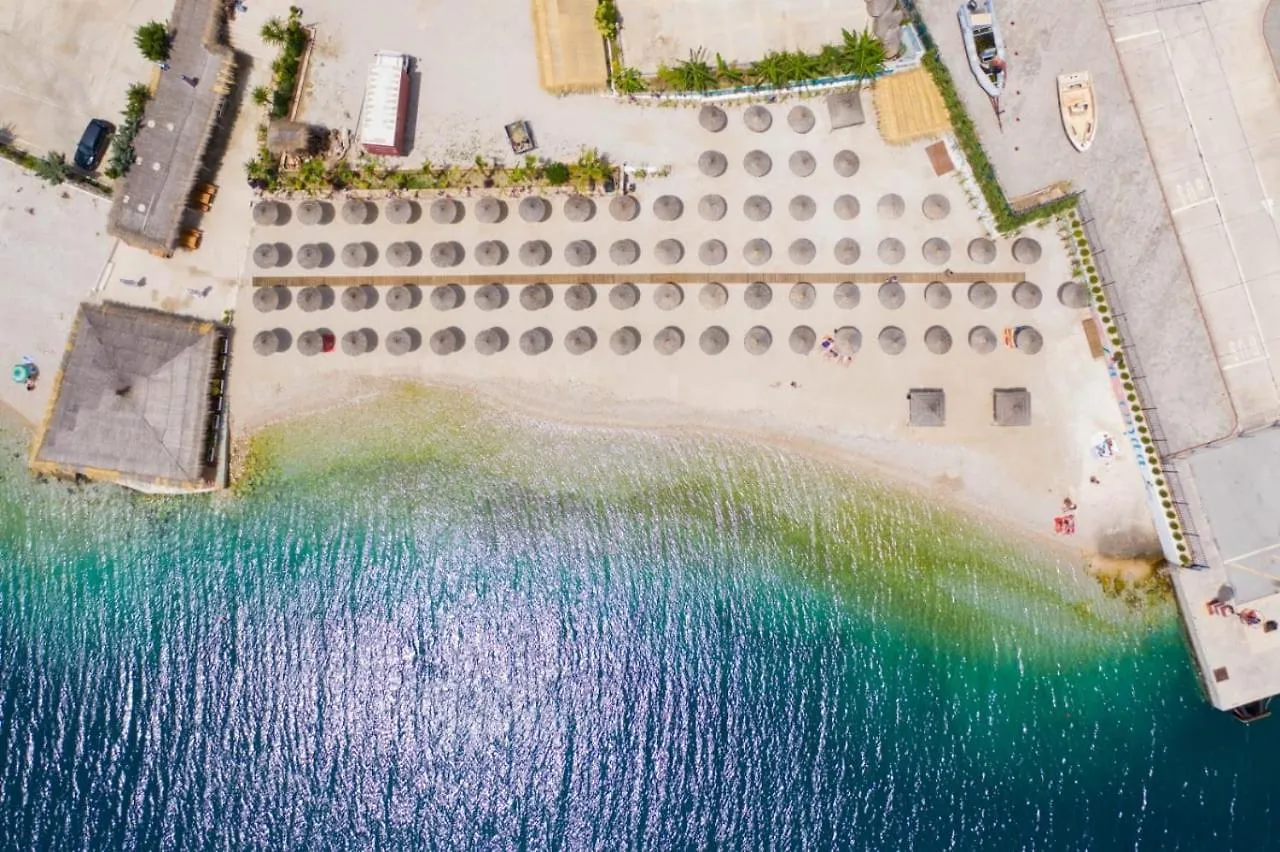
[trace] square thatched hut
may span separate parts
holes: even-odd
[[[940,427],[945,425],[945,392],[940,389],[913,389],[908,393],[909,409],[909,425],[915,427]]]
[[[825,99],[829,114],[832,130],[862,125],[866,121],[861,98],[860,89],[854,89],[830,94]]]
[[[1025,388],[993,389],[993,418],[996,425],[1001,426],[1031,426],[1031,397],[1029,391]]]
[[[61,476],[81,475],[114,482],[148,492],[182,492],[214,489],[213,461],[217,443],[219,398],[225,374],[228,328],[216,323],[113,303],[81,305],[55,383],[52,401],[36,442],[31,464],[35,472]]]

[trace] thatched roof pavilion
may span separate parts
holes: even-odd
[[[36,441],[31,467],[37,472],[56,475],[82,475],[152,492],[211,490],[215,485],[210,467],[212,388],[229,331],[221,324],[113,303],[81,305],[54,387],[52,403]]]
[[[908,392],[909,408],[909,425],[916,427],[940,427],[945,425],[945,392],[940,389],[913,389]]]
[[[272,121],[268,125],[265,145],[271,153],[277,155],[288,154],[299,155],[317,153],[317,139],[320,134],[317,129],[307,123],[280,119]]]
[[[993,420],[997,426],[1031,426],[1031,398],[1029,392],[1024,388],[993,389]]]

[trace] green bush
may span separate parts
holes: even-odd
[[[135,43],[143,57],[152,62],[163,62],[169,58],[171,45],[168,29],[164,22],[152,21],[138,27],[135,33]]]
[[[60,152],[50,151],[42,158],[36,160],[33,170],[36,175],[50,184],[55,186],[64,183],[69,177],[69,167],[65,155]]]
[[[571,177],[570,169],[568,165],[560,162],[552,162],[547,164],[544,170],[544,176],[548,183],[554,186],[564,185],[570,181]]]
[[[301,10],[295,6],[290,8],[288,19],[282,22],[279,18],[271,18],[262,26],[261,35],[264,43],[282,48],[280,54],[272,63],[272,88],[269,114],[272,119],[286,118],[292,108],[295,91],[298,87],[301,62],[310,42],[310,32],[301,24]]]
[[[133,142],[140,127],[146,104],[150,97],[150,91],[145,84],[132,84],[127,91],[125,109],[122,115],[122,120],[112,141],[111,149],[105,174],[114,179],[124,176],[132,166],[136,158]]]
[[[617,8],[613,0],[598,0],[594,15],[594,20],[596,28],[603,38],[610,41],[614,40],[619,36],[620,22]]]

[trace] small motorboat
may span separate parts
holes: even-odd
[[[964,0],[958,10],[958,17],[971,70],[986,93],[992,98],[999,98],[1004,88],[1007,68],[1004,52],[1004,44],[993,9],[992,0]]]
[[[1058,90],[1062,120],[1065,132],[1076,151],[1084,152],[1089,148],[1095,136],[1097,125],[1095,94],[1091,74],[1087,71],[1058,75]]]

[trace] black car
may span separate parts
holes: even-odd
[[[100,163],[114,129],[109,122],[99,119],[92,119],[84,131],[74,154],[74,162],[76,166],[88,171],[94,170]]]

